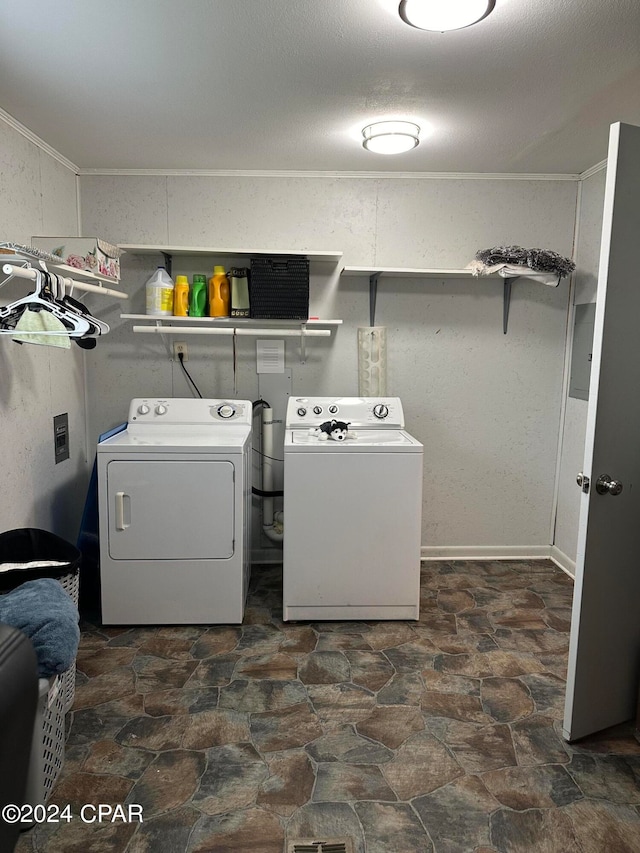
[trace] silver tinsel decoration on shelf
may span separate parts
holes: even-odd
[[[561,277],[569,275],[575,268],[575,263],[569,258],[564,257],[553,251],[536,248],[528,249],[518,246],[508,246],[504,247],[495,247],[478,251],[475,257],[486,266],[491,266],[502,263],[526,266],[535,271],[555,273]]]

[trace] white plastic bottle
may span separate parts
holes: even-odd
[[[163,266],[159,266],[151,277],[146,281],[146,313],[150,315],[163,316],[172,316],[174,303],[174,283]]]

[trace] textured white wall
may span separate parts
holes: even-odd
[[[85,412],[83,354],[76,345],[69,351],[50,347],[17,344],[3,334],[0,338],[0,431],[2,438],[2,488],[0,492],[0,531],[29,526],[48,529],[74,542],[78,532],[86,489]],[[5,123],[0,120],[0,240],[29,245],[34,234],[77,234],[76,178],[74,174]],[[53,416],[68,411],[72,458],[54,465]],[[28,292],[28,284],[11,282],[0,291],[3,304]]]
[[[470,280],[380,279],[376,322],[388,328],[389,394],[402,397],[408,427],[425,445],[423,546],[461,546],[510,549],[549,546],[559,424],[568,291],[565,281],[556,289],[521,279],[514,284],[508,335],[502,335],[502,282]],[[117,242],[295,250],[343,250],[346,265],[464,267],[479,248],[511,243],[548,248],[571,255],[577,185],[567,181],[238,177],[82,176],[81,181],[82,232]],[[159,338],[132,334],[129,322],[118,321],[119,311],[143,312],[143,284],[157,260],[124,256],[123,285],[133,296],[125,309],[116,303],[101,311],[113,331],[87,358],[91,437],[125,419],[130,398],[142,395],[188,396],[190,392],[178,368],[169,359]],[[332,338],[310,343],[307,363],[299,364],[296,341],[287,341],[287,366],[292,369],[294,394],[357,394],[357,326],[369,324],[367,277],[339,277],[334,273],[312,276],[311,313],[345,320]],[[230,339],[189,337],[189,368],[205,396],[256,399],[255,343],[248,339],[239,341],[235,385]]]
[[[575,564],[580,504],[580,492],[576,482],[576,474],[583,469],[587,406],[587,401],[567,397],[560,458],[555,536],[554,545]],[[577,243],[574,305],[595,302],[600,251],[606,169],[603,169],[582,182],[579,216],[578,239]]]

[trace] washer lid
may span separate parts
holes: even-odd
[[[287,431],[285,444],[290,450],[328,452],[364,452],[397,450],[398,451],[422,451],[422,444],[403,430],[386,430],[376,429],[355,431],[356,437],[338,441],[330,439],[320,439],[318,435],[305,430],[296,429]]]

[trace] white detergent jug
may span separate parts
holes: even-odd
[[[163,266],[159,266],[151,277],[146,281],[146,313],[150,315],[163,316],[172,316],[174,303],[174,283]]]

